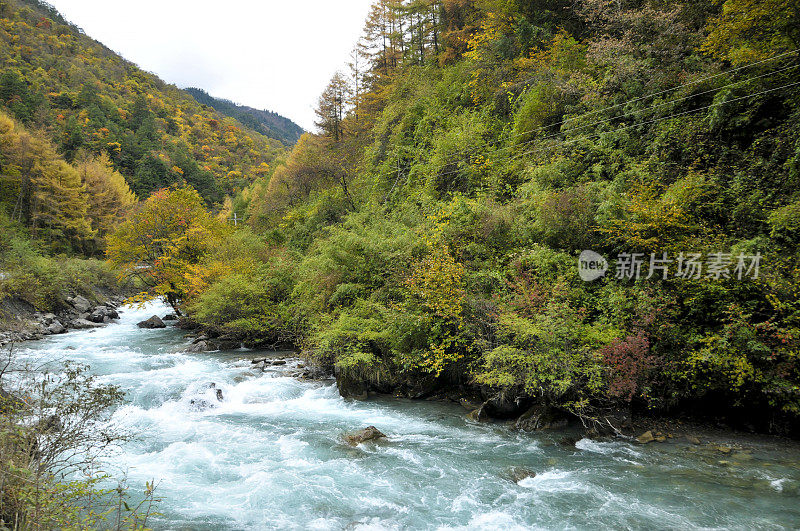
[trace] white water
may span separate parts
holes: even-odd
[[[157,494],[164,498],[158,509],[163,515],[153,524],[156,529],[253,529],[278,528],[356,529],[435,528],[449,529],[500,528],[776,528],[800,526],[800,467],[797,453],[786,455],[779,449],[758,446],[751,454],[722,456],[715,451],[683,443],[637,446],[621,441],[600,442],[584,439],[571,448],[556,443],[564,434],[518,434],[500,426],[468,423],[460,406],[387,399],[359,402],[341,400],[332,382],[305,382],[285,376],[285,366],[260,373],[248,361],[258,353],[241,351],[195,354],[180,352],[188,343],[177,330],[139,330],[134,324],[150,315],[166,313],[164,306],[152,305],[142,310],[125,309],[120,322],[98,330],[73,332],[26,345],[19,353],[24,357],[54,360],[68,359],[89,364],[104,382],[121,386],[127,395],[126,404],[116,410],[113,420],[139,434],[113,462],[127,473],[129,486],[140,491],[153,478],[159,483]],[[341,434],[373,424],[389,436],[389,441],[351,448],[341,442]],[[521,466],[537,473],[516,483],[507,478],[508,468]],[[211,382],[223,391],[224,401],[218,403]],[[196,401],[203,400],[214,407],[199,408]]]

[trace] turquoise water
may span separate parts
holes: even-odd
[[[580,440],[573,448],[558,444],[564,433],[520,434],[498,424],[475,424],[466,420],[461,406],[388,399],[353,402],[340,399],[333,382],[307,382],[285,376],[292,363],[260,373],[248,361],[258,353],[242,351],[198,354],[182,353],[188,342],[178,330],[139,330],[135,323],[153,314],[166,314],[164,306],[153,305],[142,310],[124,309],[120,323],[92,331],[78,331],[22,346],[22,357],[53,360],[66,358],[89,364],[103,382],[117,384],[127,392],[126,404],[116,410],[113,421],[137,434],[114,460],[134,489],[141,490],[147,480],[157,480],[162,516],[152,525],[157,529],[256,529],[275,528],[362,529],[437,528],[441,529],[620,528],[794,528],[800,526],[800,455],[796,446],[746,442],[752,451],[723,455],[710,447],[695,447],[683,441],[642,446],[622,441]],[[341,442],[341,434],[373,424],[390,437],[387,442],[350,448]],[[527,467],[537,475],[515,482],[508,478],[510,467]],[[211,383],[223,391],[224,400],[218,403]],[[214,407],[197,407],[201,400]]]

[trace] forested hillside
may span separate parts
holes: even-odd
[[[299,344],[310,359],[336,372],[342,393],[362,397],[368,390],[425,396],[447,389],[478,390],[494,400],[476,416],[513,416],[534,400],[599,426],[610,411],[691,412],[725,417],[765,429],[792,429],[800,412],[798,349],[798,228],[800,224],[800,81],[797,52],[800,20],[796,3],[786,0],[660,1],[380,0],[374,5],[347,72],[336,74],[318,104],[320,134],[304,135],[285,162],[241,192],[234,207],[247,212],[249,225],[228,236],[202,222],[207,239],[183,275],[167,264],[153,272],[152,293],[169,296],[210,332],[259,344]],[[583,249],[602,254],[610,264],[606,275],[589,283],[579,277],[578,256]],[[133,220],[112,247],[112,261],[130,263],[125,242],[137,228]],[[187,195],[151,198],[151,202],[186,204]]]
[[[797,231],[800,226],[800,81],[798,55],[800,12],[789,0],[624,1],[380,0],[374,5],[346,70],[335,75],[317,103],[319,134],[304,134],[284,161],[271,165],[275,145],[141,72],[39,8],[3,8],[6,107],[22,124],[7,119],[8,164],[4,161],[4,201],[9,216],[32,232],[81,241],[120,222],[81,217],[52,220],[35,192],[40,181],[73,191],[56,195],[65,205],[81,195],[74,172],[91,163],[117,205],[130,201],[116,171],[144,201],[108,238],[109,261],[140,283],[143,297],[162,296],[218,340],[300,347],[311,361],[336,373],[342,394],[359,396],[378,391],[421,397],[444,393],[478,393],[491,400],[475,416],[513,417],[533,403],[576,416],[597,429],[622,411],[717,415],[764,430],[796,430],[800,404],[797,288],[800,274]],[[236,228],[208,212],[224,191],[235,195],[224,211],[247,216]],[[39,159],[54,162],[25,169],[26,142],[34,142]],[[605,274],[579,267],[579,254],[590,249]]]
[[[198,88],[191,87],[184,90],[189,93],[200,103],[212,107],[225,115],[236,119],[243,124],[271,138],[278,139],[285,145],[290,147],[294,145],[303,133],[303,129],[289,119],[271,111],[257,109],[247,106],[239,105],[229,100],[213,97],[203,90]]]
[[[84,34],[80,29],[68,23],[51,7],[36,0],[4,0],[0,6],[0,104],[27,127],[38,130],[55,144],[58,152],[70,164],[82,153],[108,157],[114,169],[122,173],[133,192],[143,197],[164,186],[185,181],[198,190],[209,204],[221,202],[225,195],[239,191],[257,176],[265,173],[282,146],[280,142],[257,133],[220,113],[201,105],[183,91],[140,69]]]

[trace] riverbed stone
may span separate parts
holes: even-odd
[[[179,319],[175,313],[168,313],[161,319],[164,321],[174,321]]]
[[[388,437],[374,426],[368,426],[368,427],[353,433],[345,435],[344,439],[349,445],[354,446],[370,440],[376,440]]]
[[[501,476],[510,481],[514,483],[518,483],[523,480],[528,478],[532,478],[536,476],[536,472],[527,467],[521,466],[512,466],[505,470],[501,475]]]
[[[645,444],[652,442],[656,439],[655,438],[652,432],[653,431],[648,430],[642,434],[637,437],[637,441],[640,443]]]
[[[184,348],[184,352],[194,353],[205,352],[211,350],[211,347],[207,341],[203,340],[192,344]]]
[[[95,323],[83,318],[79,318],[71,321],[70,325],[71,328],[80,329],[86,329],[97,328],[103,325],[99,323]]]
[[[340,373],[335,369],[336,382],[338,391],[343,398],[348,398],[356,400],[366,400],[368,397],[368,391],[365,383],[354,378],[349,377],[345,374]]]
[[[153,329],[166,328],[165,323],[156,315],[154,315],[148,319],[140,322],[136,325],[140,328],[149,329]]]
[[[467,414],[467,418],[475,422],[489,422],[490,418],[483,404],[481,406]]]
[[[60,334],[66,332],[66,329],[59,320],[53,320],[47,327],[48,332],[51,334]]]
[[[685,436],[687,440],[687,441],[694,445],[700,445],[701,441],[696,437],[691,435],[687,435]]]
[[[88,320],[95,323],[102,323],[110,321],[107,316],[107,308],[103,307],[104,306],[99,306],[92,311],[87,319]]]
[[[91,303],[85,298],[77,294],[70,302],[73,307],[79,313],[84,313],[88,311],[91,307]]]

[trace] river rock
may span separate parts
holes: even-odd
[[[368,427],[353,433],[344,436],[344,440],[351,446],[355,446],[369,440],[378,440],[376,439],[386,438],[386,435],[373,426],[368,426]]]
[[[572,436],[567,436],[562,438],[558,442],[558,444],[563,447],[574,448],[576,443],[580,440],[580,437]]]
[[[642,434],[637,437],[637,441],[640,443],[645,444],[652,442],[656,439],[653,435],[652,431],[648,430]]]
[[[217,350],[233,350],[237,349],[241,347],[241,341],[236,339],[222,337],[214,340],[214,344]]]
[[[188,346],[184,348],[184,352],[194,353],[201,352],[205,352],[211,350],[211,347],[207,341],[199,341]]]
[[[156,315],[154,315],[146,320],[138,323],[137,325],[139,328],[150,329],[155,329],[166,328],[166,326],[162,320]]]
[[[691,435],[687,435],[684,437],[688,440],[687,441],[694,445],[700,445],[701,441],[696,437]]]
[[[488,422],[490,419],[483,404],[481,406],[467,414],[467,418],[475,422]]]
[[[216,392],[215,392],[217,400],[221,402],[224,400],[223,393],[222,389],[216,389]]]
[[[286,360],[278,359],[280,360],[275,360],[270,363],[274,366],[277,366],[286,365]]]
[[[54,319],[47,327],[47,331],[51,334],[60,334],[66,332],[66,328],[62,325],[60,321]]]
[[[79,313],[84,313],[88,311],[91,307],[91,303],[85,298],[77,294],[70,302],[74,309]]]
[[[527,478],[532,478],[536,476],[536,472],[526,467],[520,466],[512,466],[505,470],[501,475],[504,478],[514,483],[518,483],[523,480]]]
[[[164,321],[174,321],[179,319],[175,313],[168,313],[161,319]]]
[[[338,373],[336,379],[337,388],[340,394],[344,398],[349,398],[357,400],[366,400],[368,397],[367,387],[365,383]]]
[[[567,426],[568,421],[560,411],[554,408],[541,404],[537,404],[529,409],[518,418],[514,425],[515,429],[523,431],[530,431],[562,428]]]
[[[104,323],[109,321],[109,318],[107,316],[107,309],[103,306],[99,306],[93,310],[90,314],[87,319],[88,320],[95,323]]]
[[[70,322],[70,327],[77,329],[88,329],[100,327],[103,325],[101,324],[95,323],[82,318],[78,318]]]
[[[116,309],[112,308],[108,308],[106,314],[109,319],[119,319],[119,314]]]

